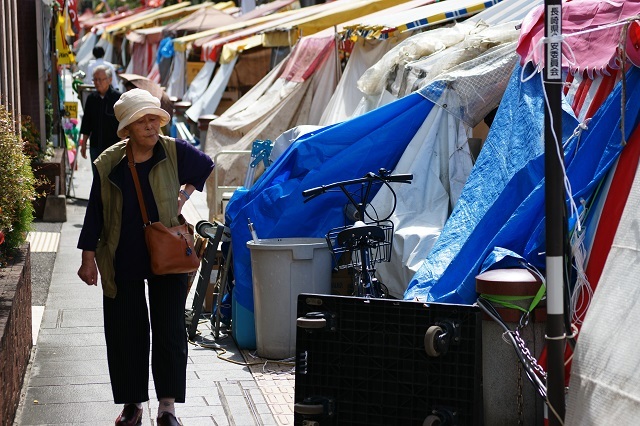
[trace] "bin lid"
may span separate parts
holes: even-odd
[[[325,238],[273,238],[271,239],[260,239],[256,242],[250,239],[247,243],[247,247],[250,249],[262,249],[266,250],[289,249],[297,246],[320,247],[328,247]]]
[[[484,272],[476,276],[476,291],[482,294],[486,294],[512,296],[535,296],[542,285],[542,279],[527,269],[517,268],[510,268],[508,269],[495,269]]]
[[[275,238],[271,239],[261,239],[256,242],[249,240],[246,244],[253,256],[260,252],[290,252],[293,258],[298,260],[313,259],[317,252],[321,253],[326,250],[328,258],[330,258],[329,252],[329,248],[325,239],[321,238]]]

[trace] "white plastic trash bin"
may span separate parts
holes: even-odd
[[[276,238],[247,242],[247,246],[250,250],[251,257],[257,356],[270,359],[283,359],[293,357],[295,353],[296,323],[297,317],[297,298],[300,293],[331,294],[331,254],[325,239],[319,238]]]

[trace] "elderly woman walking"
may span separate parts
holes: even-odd
[[[143,232],[143,221],[135,186],[127,160],[134,162],[150,222],[161,221],[167,227],[177,225],[177,217],[193,191],[202,189],[213,168],[213,163],[209,157],[184,141],[159,135],[159,129],[169,121],[169,114],[160,108],[160,101],[145,90],[134,89],[123,94],[113,108],[119,122],[118,137],[127,138],[104,151],[94,162],[96,172],[78,245],[82,252],[82,263],[77,275],[88,285],[97,285],[99,271],[103,293],[104,326],[110,377],[115,404],[124,404],[124,408],[116,420],[116,425],[139,425],[142,419],[142,403],[149,400],[149,348],[151,344],[151,367],[159,405],[157,425],[178,425],[173,403],[185,401],[187,350],[184,314],[187,292],[187,274],[153,275]],[[132,159],[127,158],[127,145],[131,148]],[[148,289],[148,306],[145,296],[145,281]]]

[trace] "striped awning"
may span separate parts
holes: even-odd
[[[500,3],[479,13],[472,18],[474,20],[481,20],[486,23],[492,25],[513,21],[522,21],[531,10],[539,5],[544,3],[544,0],[502,0]]]
[[[163,16],[188,7],[191,6],[191,2],[186,2],[155,9],[147,9],[111,25],[110,25],[105,28],[105,32],[112,36],[119,33],[124,33],[132,28],[139,26],[143,23],[148,21],[152,21]]]
[[[502,1],[503,0],[449,0],[430,4],[390,15],[377,15],[371,18],[366,18],[360,23],[345,25],[341,35],[341,39],[354,39],[358,38],[373,39],[386,39],[394,33],[414,30],[424,27],[449,21],[468,17],[484,10]]]
[[[285,46],[294,44],[301,37],[315,34],[328,28],[338,26],[342,23],[356,19],[361,16],[367,15],[407,2],[407,0],[337,0],[337,1],[324,4],[322,10],[318,8],[318,13],[310,16],[303,17],[297,20],[293,20],[274,27],[263,32],[263,41],[265,46]]]

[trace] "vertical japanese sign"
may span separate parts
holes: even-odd
[[[561,31],[560,32],[561,25],[560,21],[561,13],[561,5],[551,5],[547,7],[547,12],[546,16],[548,29],[548,38],[552,39],[547,50],[547,54],[545,66],[546,76],[548,80],[559,80],[562,78],[561,59],[561,46],[562,44],[560,39]]]
[[[564,241],[563,236],[567,235],[566,212],[566,195],[564,185],[564,158],[562,144],[562,11],[561,0],[545,0],[545,51],[544,88],[547,105],[544,118],[545,132],[545,210],[547,305],[547,318],[545,330],[545,338],[547,346],[547,377],[546,386],[547,394],[546,403],[550,410],[548,421],[550,426],[560,426],[564,424],[565,410],[565,389],[564,356],[566,344],[566,330],[564,320],[564,292],[566,287],[564,278],[565,258]]]

